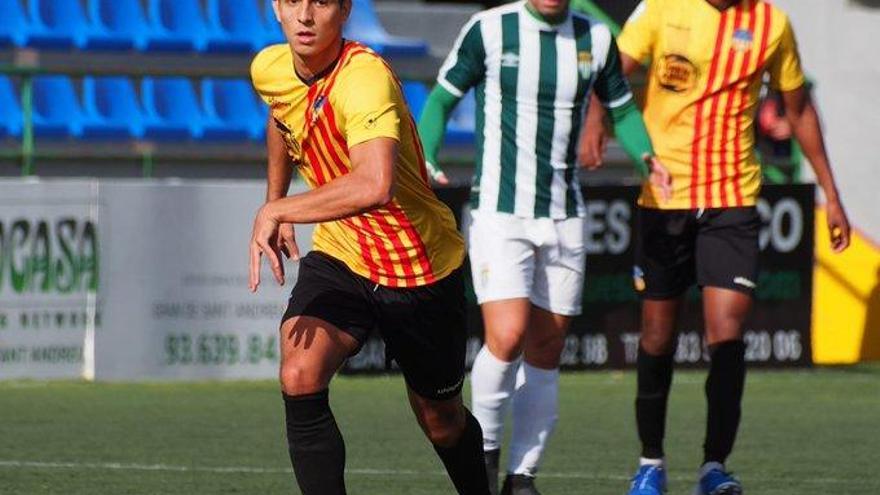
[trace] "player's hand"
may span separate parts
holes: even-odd
[[[577,155],[578,163],[587,170],[595,170],[599,168],[603,165],[603,159],[607,146],[607,133],[605,132],[604,125],[590,125],[585,128],[578,145],[578,151]]]
[[[651,186],[656,192],[659,190],[661,202],[665,203],[671,200],[673,191],[672,186],[672,177],[665,166],[654,156],[649,156],[646,154],[643,158],[648,167],[650,174],[648,179]]]
[[[426,161],[426,166],[428,173],[430,177],[433,182],[439,185],[449,185],[449,180],[445,173],[439,166],[435,164],[430,161]]]
[[[832,252],[840,253],[849,248],[851,232],[847,216],[839,200],[829,201],[826,207],[827,222],[830,235]]]
[[[298,246],[295,239],[293,224],[283,223],[279,225],[278,232],[275,238],[275,245],[286,257],[294,261],[298,261],[300,257]]]
[[[250,260],[249,288],[253,293],[258,289],[260,282],[261,259],[264,254],[267,256],[274,276],[279,285],[284,285],[284,268],[281,262],[281,251],[275,241],[278,234],[279,224],[269,213],[269,202],[258,210],[254,223],[252,237],[249,250]]]

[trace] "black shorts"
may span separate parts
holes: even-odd
[[[443,400],[456,396],[461,390],[464,379],[467,332],[466,327],[464,285],[461,267],[439,281],[427,286],[412,288],[391,288],[380,286],[366,278],[353,273],[343,262],[324,253],[312,251],[301,260],[298,278],[282,321],[295,316],[311,316],[327,322],[351,335],[362,345],[374,329],[378,330],[386,346],[386,351],[398,364],[409,387],[419,395],[427,399]]]
[[[648,299],[668,299],[678,297],[695,283],[701,287],[717,287],[735,290],[751,295],[756,287],[758,267],[760,218],[755,207],[696,210],[667,210],[639,208],[636,233],[634,277],[635,288],[641,297]]]

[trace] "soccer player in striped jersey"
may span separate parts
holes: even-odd
[[[534,482],[539,462],[558,415],[558,367],[565,334],[572,318],[580,313],[585,267],[585,209],[576,170],[577,139],[585,106],[592,90],[610,110],[623,145],[651,179],[658,198],[669,191],[668,174],[656,160],[643,123],[621,69],[616,45],[607,26],[569,10],[567,0],[527,0],[477,13],[462,29],[423,110],[419,125],[429,167],[440,182],[444,178],[436,163],[448,115],[465,92],[474,87],[477,101],[476,170],[472,193],[468,246],[475,291],[484,318],[485,340],[471,371],[473,410],[483,428],[488,472],[493,492],[497,491],[499,450],[506,407],[512,402],[513,429],[508,466],[502,493],[518,495],[537,494]]]
[[[641,195],[634,282],[643,299],[641,342],[638,360],[637,426],[642,446],[640,466],[631,486],[630,495],[657,495],[665,490],[666,480],[663,444],[667,403],[672,373],[676,319],[684,291],[695,282],[702,290],[706,335],[711,361],[706,387],[708,410],[704,455],[695,491],[697,495],[742,494],[742,485],[726,471],[725,462],[731,453],[739,424],[745,372],[742,324],[751,309],[757,274],[759,218],[755,208],[761,183],[761,170],[754,151],[754,116],[762,81],[767,74],[772,88],[782,92],[786,114],[825,195],[833,250],[840,252],[849,245],[849,227],[829,164],[816,111],[808,98],[793,30],[785,13],[765,0],[644,0],[633,13],[619,38],[624,71],[630,74],[641,62],[650,61],[645,120],[659,156],[673,175],[674,192],[671,201],[659,205],[649,193]],[[602,116],[592,111],[587,121],[597,122]],[[584,140],[596,143],[595,135]]]
[[[254,87],[272,109],[267,124],[268,172],[267,202],[256,215],[250,247],[250,288],[255,291],[260,283],[261,256],[267,256],[277,282],[284,284],[282,251],[299,258],[291,224],[316,223],[312,251],[302,258],[297,280],[281,325],[281,387],[285,407],[289,453],[299,487],[304,495],[341,495],[346,493],[344,479],[345,447],[328,402],[328,387],[332,377],[348,357],[357,353],[373,328],[379,329],[389,355],[398,362],[405,379],[412,409],[460,494],[488,495],[480,425],[462,403],[466,332],[463,274],[464,244],[451,211],[436,198],[431,189],[415,125],[402,96],[400,84],[384,60],[362,44],[342,39],[342,29],[352,7],[351,0],[275,0],[272,7],[289,43],[270,46],[259,53],[251,64]],[[308,192],[286,196],[293,170],[298,171],[310,188]]]

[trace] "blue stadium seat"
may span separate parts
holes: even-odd
[[[4,12],[0,17],[0,47],[5,46],[25,46],[27,39],[27,35],[29,27],[29,21],[20,0],[0,0],[0,12]]]
[[[475,137],[476,102],[473,89],[465,94],[453,111],[448,123],[444,143],[452,145],[468,145],[473,144]]]
[[[260,139],[264,134],[266,120],[267,116],[265,106],[258,102],[249,81],[241,80],[205,78],[201,84],[202,104],[205,118],[202,138],[209,140],[227,140]]]
[[[34,103],[33,123],[35,135],[43,137],[72,137],[77,138],[81,136],[81,130],[82,110],[72,80],[66,76],[39,76],[34,79],[33,93]]]
[[[352,11],[344,31],[345,37],[365,43],[378,53],[385,56],[423,56],[428,54],[428,44],[423,40],[390,35],[382,25],[371,0],[352,0]]]
[[[121,50],[133,48],[143,49],[150,30],[140,0],[88,0],[88,12],[93,24],[82,47],[88,49],[117,49]]]
[[[63,0],[29,0],[30,26],[27,41],[28,46],[51,49],[58,48],[68,48],[82,46],[89,28],[88,20],[79,1]]]
[[[189,79],[182,77],[165,77],[163,78],[144,78],[141,87],[141,91],[144,110],[144,133],[146,137],[155,139],[172,140],[198,139],[202,133],[202,112],[192,84]]]
[[[208,26],[207,41],[205,50],[209,52],[248,52],[257,51],[265,45],[266,37],[263,18],[257,0],[208,0],[206,5]]]
[[[207,26],[200,4],[200,0],[149,0],[148,7],[148,18],[151,28],[144,50],[149,51],[200,51],[204,48]]]
[[[16,138],[21,136],[22,130],[23,118],[20,105],[20,95],[16,90],[10,78],[4,76],[0,76],[0,138],[9,136]]]
[[[403,93],[410,111],[417,123],[418,122],[427,99],[429,92],[427,87],[424,83],[416,81],[404,81],[402,85]]]
[[[82,134],[84,138],[99,139],[114,139],[139,138],[143,136],[143,116],[135,89],[131,80],[125,77],[86,77],[83,81],[83,114]]]
[[[266,0],[264,4],[265,32],[265,45],[281,43],[287,43],[279,22],[278,21],[275,16],[272,5],[272,0]]]

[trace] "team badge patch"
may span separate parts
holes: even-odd
[[[633,266],[633,275],[634,287],[637,292],[642,292],[646,289],[646,284],[644,278],[644,273],[642,269],[638,266]]]
[[[733,33],[732,44],[734,50],[741,53],[749,50],[752,46],[754,38],[753,33],[746,29],[738,29]]]
[[[585,51],[579,51],[578,54],[578,63],[577,67],[580,74],[583,79],[590,79],[591,75],[593,57],[591,52]]]

